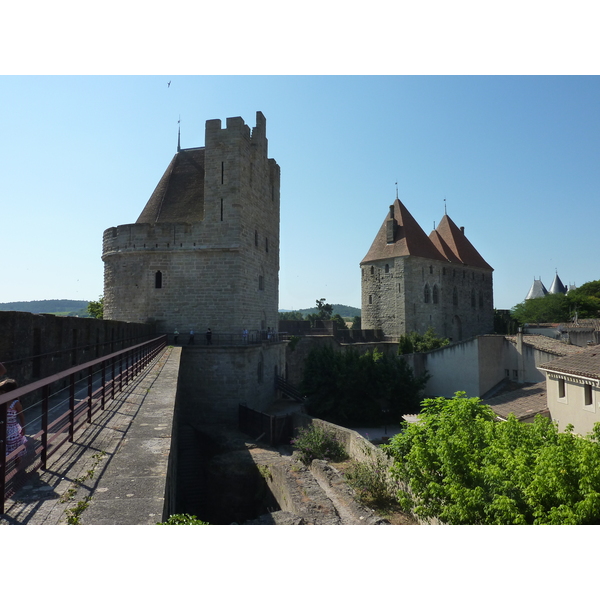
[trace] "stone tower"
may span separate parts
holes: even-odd
[[[132,322],[155,322],[159,333],[172,333],[176,328],[183,334],[192,329],[202,334],[209,326],[215,335],[240,334],[242,330],[259,331],[278,327],[278,284],[279,262],[280,171],[276,162],[267,156],[266,120],[261,112],[256,113],[256,126],[251,130],[240,117],[228,118],[224,130],[219,119],[206,121],[205,147],[178,150],[136,222],[107,229],[103,236],[104,286],[104,318]]]
[[[444,216],[436,229],[428,237],[400,200],[396,199],[366,256],[361,263],[362,317],[362,329],[380,329],[387,336],[394,338],[413,331],[423,334],[431,326],[438,335],[455,341],[493,332],[493,305],[492,268],[481,256],[465,236],[463,228],[458,228],[448,216]]]

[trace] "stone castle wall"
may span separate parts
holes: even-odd
[[[0,311],[0,361],[7,367],[7,376],[15,379],[22,386],[67,369],[150,339],[155,335],[154,329],[151,325],[72,317],[62,317],[46,314],[35,314],[23,312]]]
[[[280,375],[285,368],[285,343],[265,343],[258,345],[231,347],[185,347],[182,355],[179,388],[181,403],[180,408],[183,421],[199,429],[209,424],[222,424],[237,425],[239,403],[258,411],[265,411],[274,400],[275,388],[275,374]]]
[[[480,268],[464,266],[413,256],[405,256],[376,261],[361,267],[362,287],[362,328],[367,329],[382,329],[389,337],[395,337],[414,331],[423,334],[432,326],[436,334],[456,341],[493,331],[493,292],[491,271]]]

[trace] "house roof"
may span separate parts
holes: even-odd
[[[583,350],[581,352],[539,365],[538,369],[549,371],[555,371],[562,373],[580,376],[593,379],[600,379],[600,346],[596,346]]]
[[[581,353],[583,348],[543,335],[525,334],[523,336],[523,343],[539,350],[558,356],[567,356]],[[517,343],[517,336],[505,336],[507,340],[515,344]]]
[[[177,151],[139,217],[136,223],[192,223],[204,220],[204,147]]]
[[[467,238],[464,233],[464,230],[456,226],[456,225],[448,215],[444,215],[442,219],[434,231],[429,236],[431,240],[436,247],[445,257],[449,262],[459,262],[466,265],[492,270],[492,268],[483,258]]]
[[[486,400],[485,403],[491,407],[495,414],[503,419],[507,418],[510,413],[514,414],[516,418],[520,420],[532,417],[538,414],[548,414],[546,387],[545,382],[540,382],[533,384],[529,384],[501,394]]]
[[[443,261],[447,260],[432,242],[400,200],[396,199],[391,207],[388,216],[384,221],[367,254],[360,263],[403,256],[414,256]],[[388,226],[389,221],[393,221],[393,241],[388,243]]]

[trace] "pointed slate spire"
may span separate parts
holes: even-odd
[[[566,286],[564,286],[557,273],[556,274],[549,291],[550,294],[566,294],[567,290]]]
[[[526,300],[536,298],[540,298],[545,296],[549,293],[541,281],[541,277],[538,281],[534,277],[534,281],[525,299]]]

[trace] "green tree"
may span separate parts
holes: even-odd
[[[402,507],[426,518],[435,517],[448,524],[598,524],[600,520],[600,424],[596,424],[593,433],[586,438],[572,435],[570,427],[565,433],[559,433],[555,424],[549,419],[537,416],[533,424],[523,424],[512,415],[504,422],[496,421],[493,412],[477,398],[468,398],[464,392],[457,392],[452,399],[439,398],[424,400],[419,423],[405,426],[403,433],[393,438],[386,449],[394,459],[392,475],[409,486],[413,493],[399,492],[399,499]]]
[[[98,319],[103,319],[104,298],[105,297],[101,296],[98,301],[91,301],[88,303],[87,310],[88,314],[93,318]]]
[[[361,330],[362,328],[361,317],[356,315],[353,319],[351,329],[356,330]]]
[[[323,320],[328,320],[332,318],[333,309],[333,305],[326,303],[326,298],[322,298],[316,301],[316,307],[318,311],[318,319]]]
[[[521,325],[528,323],[556,323],[569,321],[569,303],[566,296],[559,294],[549,294],[543,297],[529,299],[520,303],[511,309],[511,316]]]
[[[299,321],[304,320],[303,314],[299,311],[287,311],[285,312],[279,312],[279,321]]]
[[[342,317],[338,314],[337,313],[330,319],[337,324],[338,328],[342,330],[347,329],[346,323]]]
[[[423,336],[415,331],[399,337],[398,354],[411,354],[415,352],[425,352],[442,347],[449,344],[449,340],[447,338],[437,337],[432,327],[430,327]]]
[[[427,380],[427,376],[416,378],[407,364],[403,359],[394,355],[385,355],[375,351],[360,354],[356,349],[352,348],[339,352],[330,347],[322,347],[311,350],[305,361],[303,380],[300,387],[301,392],[308,397],[307,410],[313,416],[341,424],[381,424],[385,422],[400,421],[402,414],[415,411],[419,407],[420,393]]]

